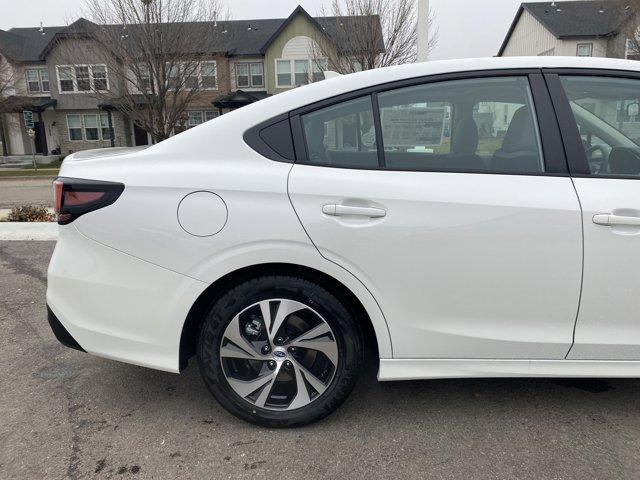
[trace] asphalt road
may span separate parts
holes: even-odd
[[[5,178],[0,178],[0,209],[9,209],[17,206],[29,204],[53,207],[52,188],[53,177],[37,178],[15,178],[7,177]]]
[[[159,372],[97,358],[59,346],[45,320],[46,267],[54,244],[35,242],[0,242],[0,478],[42,479],[79,478],[232,479],[254,478],[289,479],[324,478],[335,479],[640,479],[640,380],[471,380],[377,383],[372,365],[347,403],[336,413],[317,425],[291,430],[269,430],[248,425],[224,412],[208,394],[193,362],[181,376]]]

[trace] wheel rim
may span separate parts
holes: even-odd
[[[256,303],[246,308],[233,318],[225,330],[220,347],[220,360],[226,380],[235,393],[256,407],[271,410],[291,410],[303,407],[320,398],[333,381],[339,360],[338,346],[332,329],[322,316],[305,304],[289,299],[268,299]]]

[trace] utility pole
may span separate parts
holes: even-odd
[[[428,60],[429,34],[428,30],[429,22],[429,0],[417,0],[418,4],[417,15],[417,62],[424,62]]]

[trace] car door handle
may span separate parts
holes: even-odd
[[[334,216],[345,216],[349,215],[358,216],[362,216],[372,218],[378,218],[386,216],[386,210],[375,207],[363,207],[333,204],[322,205],[322,212],[327,215]]]
[[[611,214],[596,214],[593,218],[593,223],[604,226],[640,226],[640,217],[628,216],[622,216]]]

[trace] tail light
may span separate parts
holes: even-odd
[[[54,207],[57,218],[58,224],[63,225],[70,223],[83,214],[105,207],[114,203],[121,194],[124,189],[124,185],[120,183],[103,181],[58,177],[53,181],[54,199]]]

